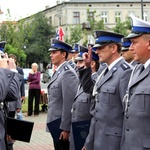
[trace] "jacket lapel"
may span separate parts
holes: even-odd
[[[98,83],[98,88],[99,88],[106,82],[107,82],[108,79],[112,77],[113,73],[117,71],[117,70],[124,61],[124,59],[122,59],[112,67],[111,70],[109,70],[107,74],[103,77],[101,78],[99,84]]]
[[[132,81],[131,84],[130,83],[129,88],[130,88],[134,85],[141,81],[142,80],[149,74],[150,68],[150,63],[149,66],[139,75],[137,79],[135,79],[133,83]]]
[[[65,65],[66,65],[66,61],[56,72],[52,78],[48,86],[49,86],[56,80],[63,70]]]
[[[75,99],[84,92],[82,86],[81,88],[79,84],[79,87],[77,93],[75,97]]]

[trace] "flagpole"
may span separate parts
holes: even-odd
[[[141,0],[141,18],[144,19],[143,12],[143,0]]]

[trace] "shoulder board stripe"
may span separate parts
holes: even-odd
[[[121,64],[122,69],[125,70],[130,68],[130,66],[126,63],[122,63],[124,64]]]

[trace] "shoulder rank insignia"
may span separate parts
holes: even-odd
[[[125,70],[130,68],[129,64],[128,64],[124,62],[125,63],[121,64],[122,69]]]
[[[64,70],[66,71],[70,69],[69,68],[68,66],[64,66]]]

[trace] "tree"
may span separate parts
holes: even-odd
[[[122,34],[125,36],[127,36],[129,33],[131,29],[131,24],[129,18],[126,18],[125,22],[118,21],[116,25],[113,29],[114,32]]]
[[[75,43],[77,43],[82,39],[83,33],[82,29],[80,25],[78,25],[74,27],[72,26],[68,27],[70,28],[69,31],[70,29],[70,34],[69,38],[66,38],[66,42],[72,45]]]
[[[54,27],[48,24],[48,20],[47,19],[43,13],[37,13],[37,14],[33,16],[33,20],[28,24],[25,26],[25,30],[27,31],[25,34],[26,47],[27,61],[27,62],[29,65],[34,62],[39,63],[44,63],[44,64],[49,62],[49,56],[48,52],[47,52],[50,46],[50,40],[53,36],[54,38],[55,32]]]

